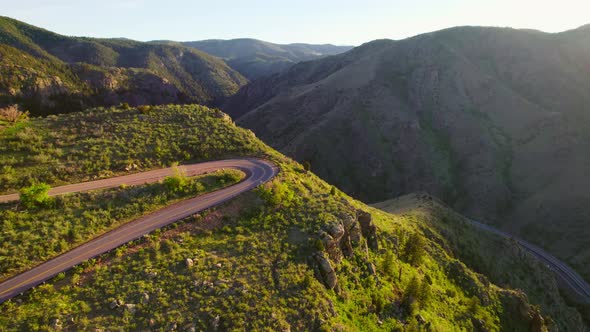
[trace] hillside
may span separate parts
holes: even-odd
[[[589,179],[586,175],[590,148],[590,33],[584,28],[557,34],[549,34],[537,31],[475,27],[459,27],[417,36],[402,41],[380,40],[368,43],[343,54],[296,65],[287,72],[254,82],[243,88],[222,107],[241,125],[251,129],[265,142],[299,161],[310,161],[313,171],[346,192],[365,201],[374,202],[417,191],[428,191],[471,218],[487,221],[542,247],[564,259],[590,281],[590,252],[587,240],[590,236]]]
[[[544,287],[543,300],[513,289],[509,283],[501,287],[465,265],[448,240],[428,222],[444,222],[449,217],[435,214],[427,220],[410,216],[381,212],[347,196],[292,161],[269,148],[248,131],[237,127],[224,113],[199,106],[164,106],[145,111],[101,108],[71,114],[32,119],[7,126],[0,131],[2,191],[10,192],[40,181],[55,185],[156,168],[178,161],[184,163],[239,156],[265,157],[282,169],[275,180],[214,209],[198,215],[83,264],[22,295],[0,305],[0,329],[4,331],[23,330],[111,330],[123,327],[132,330],[162,329],[171,330],[344,330],[440,330],[535,331],[552,330],[585,331],[578,314],[562,302],[549,270],[532,260],[523,260],[518,267],[535,274],[519,274],[522,286],[538,283]],[[88,235],[88,230],[99,233],[113,224],[152,211],[155,206],[165,206],[179,196],[158,183],[146,186],[117,188],[60,197],[51,205],[29,208],[13,203],[0,204],[1,228],[10,241],[2,241],[0,261],[3,274],[37,259],[51,257]],[[223,174],[211,174],[213,183],[222,184]],[[189,196],[198,192],[184,192]]]
[[[260,77],[265,76],[283,71],[300,62],[312,60],[331,55],[339,54],[350,50],[352,46],[338,46],[327,44],[322,45],[304,44],[302,43],[281,45],[254,39],[247,39],[220,40],[209,40],[186,42],[181,43],[186,46],[191,47],[224,59],[228,65],[249,79],[254,80]]]
[[[34,115],[71,112],[98,105],[107,106],[126,102],[132,105],[151,104],[186,103],[198,102],[204,104],[215,105],[238,90],[247,80],[221,60],[197,50],[179,45],[168,45],[138,42],[125,39],[100,39],[62,36],[6,17],[0,17],[0,104],[20,103]]]

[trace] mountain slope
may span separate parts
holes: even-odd
[[[34,114],[58,113],[81,109],[94,105],[112,105],[127,101],[131,105],[198,102],[206,104],[216,104],[235,92],[246,83],[246,79],[219,59],[194,49],[178,45],[151,44],[122,39],[99,39],[62,36],[6,17],[0,17],[0,103],[21,103]]]
[[[281,45],[253,39],[233,39],[231,40],[208,40],[188,42],[181,43],[186,46],[191,47],[222,58],[233,68],[249,79],[253,80],[260,77],[283,71],[295,64],[299,62],[312,60],[331,55],[342,53],[353,48],[349,46],[336,46],[328,44],[323,45],[303,44],[302,43]]]
[[[441,239],[438,230],[411,216],[393,215],[374,209],[339,192],[300,165],[270,149],[248,131],[238,127],[223,113],[199,106],[161,106],[143,114],[136,109],[97,109],[21,122],[0,131],[3,190],[11,191],[34,182],[65,183],[158,167],[180,160],[190,162],[238,155],[264,157],[281,166],[277,179],[224,205],[157,232],[86,263],[17,298],[0,305],[0,327],[3,331],[64,329],[69,330],[119,329],[214,330],[399,330],[404,329],[516,331],[572,330],[585,331],[578,314],[562,302],[547,268],[529,262],[536,279],[524,274],[527,283],[542,279],[551,308],[540,302],[529,301],[523,292],[497,286],[485,276],[474,272],[459,259],[459,255]],[[25,209],[15,203],[0,204],[2,234],[11,240],[2,242],[0,261],[3,271],[41,257],[53,256],[87,235],[87,230],[102,230],[133,215],[148,213],[154,204],[161,206],[180,196],[158,183],[145,186],[119,188],[60,197],[53,206]],[[23,245],[32,249],[21,255]]]
[[[368,201],[379,201],[407,193],[424,190],[432,193],[470,217],[491,222],[547,249],[568,262],[590,280],[590,254],[586,241],[590,236],[589,179],[585,174],[590,163],[590,94],[590,34],[586,28],[556,34],[548,34],[537,31],[473,27],[461,27],[431,33],[400,41],[373,41],[344,54],[296,65],[287,72],[254,82],[244,87],[224,105],[224,109],[242,125],[255,131],[259,137],[281,151],[301,161],[310,160],[313,170],[345,191]]]

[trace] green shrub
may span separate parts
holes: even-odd
[[[120,108],[124,110],[129,110],[131,108],[129,104],[126,102],[120,104]]]
[[[279,182],[273,182],[272,186],[269,190],[264,187],[259,187],[257,190],[258,195],[265,200],[272,206],[278,206],[289,207],[295,198],[295,194],[293,190],[289,188],[287,184]]]
[[[43,183],[38,184],[34,184],[27,188],[24,188],[20,193],[20,201],[23,205],[25,207],[29,209],[32,208],[36,208],[49,207],[54,203],[54,199],[47,194],[50,189],[50,185]]]
[[[181,193],[185,191],[189,185],[189,181],[185,174],[183,170],[177,167],[174,167],[175,175],[164,178],[164,183],[166,187],[170,192],[175,193]]]
[[[143,114],[147,114],[153,108],[149,105],[142,105],[137,107],[137,110]]]
[[[335,196],[337,192],[336,193],[336,189],[335,186],[331,186],[330,194],[333,196]]]

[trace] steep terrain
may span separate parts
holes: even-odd
[[[0,17],[0,104],[20,103],[33,114],[63,113],[80,110],[89,106],[104,105],[114,105],[124,102],[134,105],[149,104],[188,103],[195,102],[214,105],[237,91],[247,80],[221,60],[197,50],[179,45],[169,45],[144,43],[123,39],[99,39],[62,36],[6,17]]]
[[[525,30],[473,27],[461,27],[421,35],[401,41],[379,40],[361,46],[343,54],[296,65],[286,72],[248,84],[226,103],[224,109],[242,125],[253,130],[262,140],[299,161],[310,161],[313,172],[356,197],[373,202],[416,191],[430,192],[472,218],[491,222],[547,249],[568,262],[590,280],[589,220],[590,180],[586,175],[590,159],[590,31],[585,28],[554,34]]]
[[[83,112],[20,121],[0,130],[2,190],[8,192],[42,181],[54,185],[161,167],[176,161],[189,162],[238,156],[254,156],[269,159],[281,168],[276,180],[225,204],[80,265],[25,294],[0,305],[0,329],[4,331],[23,330],[115,330],[123,327],[130,330],[340,330],[424,330],[537,331],[554,330],[585,331],[578,313],[563,303],[550,272],[534,260],[520,259],[514,270],[519,280],[489,278],[472,270],[468,257],[478,261],[479,248],[472,254],[456,246],[457,236],[434,227],[434,223],[462,226],[460,217],[441,212],[422,217],[405,214],[389,214],[352,199],[291,160],[270,149],[247,130],[239,128],[224,113],[199,106],[164,106],[141,112],[136,109],[94,109]],[[186,196],[196,195],[198,191],[174,191],[166,183],[135,187],[122,187],[81,194],[65,195],[44,206],[29,207],[15,203],[0,204],[0,226],[8,241],[1,241],[1,272],[11,274],[18,268],[58,254],[93,233],[97,233]],[[513,287],[527,288],[536,283],[544,291],[532,289],[530,297]],[[223,185],[224,174],[212,174],[214,184]],[[518,253],[511,256],[509,243],[505,243],[507,260],[517,260]],[[208,184],[197,178],[194,188]]]
[[[281,45],[254,39],[234,39],[230,40],[210,40],[187,42],[181,43],[188,46],[222,58],[233,68],[249,79],[253,80],[260,77],[283,71],[299,62],[312,60],[331,55],[339,54],[350,50],[352,46],[338,46],[327,44],[321,45],[305,44],[301,43]]]

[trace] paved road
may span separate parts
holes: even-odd
[[[278,168],[269,162],[258,159],[233,159],[181,166],[191,176],[226,168],[238,169],[246,173],[246,178],[238,184],[226,188],[177,203],[130,222],[71,250],[34,268],[5,281],[0,284],[0,303],[9,299],[51,278],[57,274],[98,255],[102,254],[160,228],[185,218],[206,209],[222,203],[271,179],[278,173]],[[156,182],[174,173],[174,169],[168,168],[107,179],[58,187],[50,190],[50,195],[54,195],[100,189],[116,187],[122,184],[135,185]],[[17,195],[0,196],[0,202],[6,202],[19,199]]]
[[[548,253],[536,246],[523,240],[516,238],[509,234],[479,222],[472,220],[470,221],[477,227],[504,237],[513,239],[525,249],[531,253],[545,264],[578,295],[587,302],[590,303],[590,285],[579,275],[571,268],[552,255]]]

